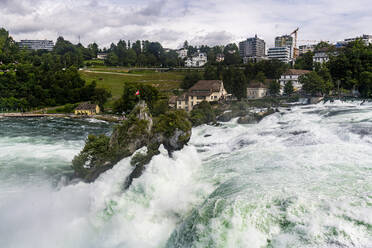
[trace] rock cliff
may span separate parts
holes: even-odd
[[[129,115],[127,119],[115,127],[111,136],[100,135],[100,136],[89,135],[85,146],[81,152],[73,159],[73,166],[76,176],[88,182],[92,182],[102,173],[111,168],[122,159],[132,155],[139,149],[146,146],[148,151],[144,154],[140,153],[133,156],[131,163],[134,168],[132,173],[127,179],[125,183],[125,188],[129,187],[133,179],[140,176],[145,168],[145,165],[150,162],[151,158],[159,153],[158,149],[161,144],[167,149],[170,155],[175,151],[182,149],[190,139],[192,126],[185,112],[176,110],[170,111],[155,118],[152,117],[145,102],[138,103]]]

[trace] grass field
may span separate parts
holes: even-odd
[[[80,71],[81,76],[88,84],[95,80],[98,86],[109,90],[112,94],[112,98],[107,102],[107,107],[111,107],[114,101],[120,97],[122,93],[124,83],[129,82],[146,84],[151,85],[159,89],[159,91],[163,92],[168,95],[171,94],[172,90],[179,88],[179,86],[184,77],[185,73],[183,72],[164,72],[148,71],[129,73],[130,69],[128,68],[116,68],[98,67]]]

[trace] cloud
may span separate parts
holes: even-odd
[[[16,40],[28,38],[42,39],[46,38],[55,40],[60,34],[73,42],[77,42],[79,36],[85,45],[94,41],[103,46],[109,46],[111,42],[116,42],[120,39],[130,40],[147,39],[161,42],[166,47],[177,48],[186,40],[195,45],[207,44],[209,45],[226,44],[233,41],[237,42],[252,36],[256,34],[267,42],[267,47],[273,45],[275,36],[287,34],[293,31],[296,27],[300,27],[299,40],[326,40],[335,41],[371,32],[370,25],[372,21],[372,6],[369,0],[296,0],[202,0],[124,0],[0,0],[0,21]]]

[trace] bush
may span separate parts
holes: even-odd
[[[216,122],[216,116],[214,111],[210,103],[205,101],[202,102],[194,107],[190,114],[190,118],[193,125],[194,126],[196,126],[208,123],[215,122]]]
[[[192,126],[188,119],[188,116],[186,112],[182,110],[171,110],[173,111],[168,111],[168,112],[159,116],[155,121],[155,125],[154,127],[155,133],[164,133],[166,137],[169,137],[173,135],[176,129],[182,130],[182,131],[186,132],[190,131]]]
[[[133,83],[125,83],[124,86],[123,93],[121,98],[114,102],[114,113],[121,113],[125,112],[126,113],[130,112],[134,107],[140,100],[144,100],[148,106],[151,112],[153,110],[154,104],[158,101],[159,97],[159,91],[155,88],[153,86]],[[139,92],[139,96],[135,95],[138,90]]]

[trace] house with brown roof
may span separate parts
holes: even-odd
[[[247,98],[250,99],[257,99],[262,98],[268,95],[268,87],[264,83],[254,80],[248,84],[247,91]]]
[[[75,108],[75,112],[74,110],[75,115],[94,115],[100,113],[100,107],[97,105],[86,102],[84,103],[79,104],[77,108]]]
[[[200,80],[185,93],[178,97],[176,107],[178,109],[183,109],[187,111],[192,111],[193,107],[203,101],[212,102],[216,102],[225,99],[229,95],[225,89],[222,80]]]
[[[168,103],[169,107],[174,108],[176,108],[177,100],[177,96],[171,96],[169,99]]]
[[[299,77],[306,74],[310,73],[312,71],[307,70],[291,69],[290,69],[283,74],[282,74],[280,79],[279,80],[281,88],[281,94],[283,94],[283,90],[284,86],[287,82],[291,81],[295,92],[301,90],[302,86],[300,82],[299,84]]]

